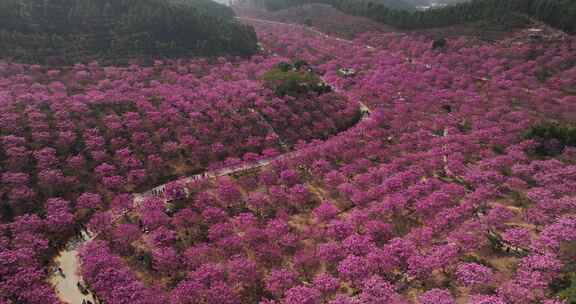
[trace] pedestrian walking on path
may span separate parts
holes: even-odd
[[[62,276],[64,278],[66,277],[61,267],[58,267],[57,269],[60,276]]]

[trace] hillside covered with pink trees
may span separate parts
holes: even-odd
[[[0,304],[65,304],[67,296],[50,284],[50,277],[59,276],[54,260],[83,229],[92,236],[79,244],[78,270],[87,289],[105,304],[409,304],[576,304],[576,38],[540,25],[537,37],[534,28],[516,31],[493,43],[469,37],[451,37],[441,43],[419,33],[361,32],[352,42],[326,35],[310,27],[276,22],[253,16],[238,20],[255,28],[261,51],[249,57],[157,59],[152,65],[137,63],[117,67],[88,61],[71,66],[32,65],[4,59],[0,63]]]

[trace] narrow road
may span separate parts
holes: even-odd
[[[80,269],[78,253],[79,246],[92,239],[85,231],[79,238],[71,240],[67,245],[65,249],[60,252],[58,256],[54,260],[54,265],[55,269],[49,278],[49,281],[55,289],[57,295],[62,302],[70,304],[82,304],[83,301],[89,301],[93,303],[97,303],[93,294],[86,290],[86,293],[82,293],[78,287],[78,283],[85,285],[79,274]],[[61,274],[58,268],[62,271]]]
[[[192,181],[203,179],[218,178],[216,177],[231,175],[240,172],[247,171],[269,165],[273,161],[291,157],[296,151],[292,151],[272,158],[265,159],[252,163],[229,167],[205,172],[187,177],[181,180],[185,183],[194,182]],[[165,198],[164,194],[165,194],[166,187],[170,182],[159,186],[158,186],[146,192],[135,195],[135,205],[137,205],[141,202],[149,198],[155,197],[158,198]]]

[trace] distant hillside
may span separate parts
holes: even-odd
[[[415,8],[420,10],[427,9],[439,8],[451,5],[454,5],[465,2],[469,1],[471,0],[405,0],[406,2],[415,7]]]
[[[410,10],[416,5],[421,4],[423,0],[384,1],[378,0],[258,0],[268,7],[281,4],[281,7],[291,6],[306,3],[320,3],[329,4],[348,14],[367,17],[382,23],[405,29],[418,29],[445,26],[482,21],[487,21],[497,23],[515,23],[518,17],[525,16],[537,19],[568,33],[576,33],[576,0],[473,0],[443,7],[425,10]],[[440,0],[436,1],[426,0],[426,3],[439,3],[452,4],[461,0]]]
[[[576,33],[576,1],[572,0],[474,0],[440,8],[414,12],[401,11],[393,10],[372,4],[368,1],[357,2],[355,9],[349,9],[344,5],[340,5],[336,2],[338,8],[350,13],[366,16],[383,23],[405,28],[424,28],[450,25],[487,20],[498,23],[507,23],[512,21],[520,15],[528,16],[542,21],[568,33]],[[451,3],[459,0],[442,0],[438,2]]]
[[[305,4],[316,3],[320,3],[334,5],[336,1],[332,0],[240,0],[239,2],[242,4],[248,4],[259,7],[265,8],[273,11],[301,5]],[[412,10],[416,7],[408,2],[414,0],[370,0],[377,4],[387,8],[401,10]],[[345,0],[346,1],[341,1],[343,6],[344,4],[349,9],[354,10],[356,6],[356,0],[351,1]],[[337,5],[334,6],[338,7]]]
[[[68,61],[104,56],[118,58],[126,58],[138,56],[213,55],[225,54],[240,55],[249,55],[255,51],[257,39],[253,29],[234,20],[234,12],[228,7],[210,0],[47,0],[43,1],[31,0],[1,0],[0,5],[0,56],[30,61],[41,61],[45,60]]]
[[[229,0],[212,0],[214,1],[221,4],[229,6],[231,1]]]
[[[302,5],[274,11],[269,11],[249,9],[235,8],[239,15],[248,16],[255,18],[271,20],[287,23],[301,24],[313,27],[325,33],[350,39],[360,33],[371,32],[379,32],[396,31],[391,27],[365,17],[348,15],[329,5],[315,3]]]

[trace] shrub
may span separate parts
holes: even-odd
[[[322,94],[331,92],[331,87],[323,83],[321,79],[308,69],[303,69],[309,65],[304,61],[299,60],[292,65],[286,62],[281,62],[274,68],[265,73],[262,77],[262,79],[267,87],[271,88],[276,94],[278,96],[282,97],[286,95],[296,97],[309,94],[310,93]]]
[[[565,279],[566,284],[565,288],[558,293],[559,297],[565,300],[569,303],[576,303],[576,272],[572,272],[566,276],[566,281]]]
[[[561,154],[567,146],[576,146],[576,127],[574,124],[551,121],[544,121],[533,126],[524,134],[524,138],[528,139],[532,139],[536,141],[536,147],[533,148],[533,153],[538,156],[555,156]]]

